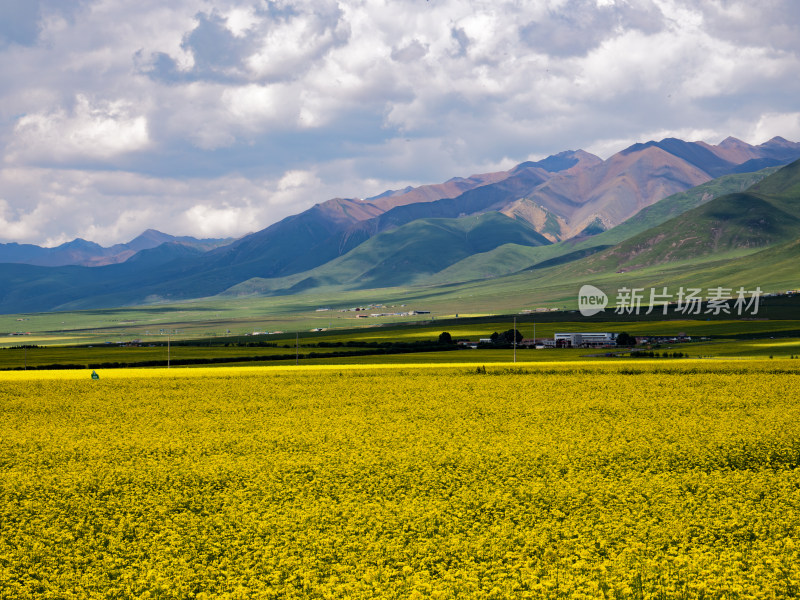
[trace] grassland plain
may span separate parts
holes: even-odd
[[[489,337],[493,331],[503,332],[513,327],[514,323],[508,316],[485,322],[457,322],[428,324],[303,333],[295,350],[295,334],[201,338],[173,342],[168,352],[165,336],[133,346],[106,343],[90,345],[63,346],[32,337],[12,337],[13,343],[0,348],[0,370],[74,365],[92,368],[115,363],[119,366],[153,366],[161,362],[165,367],[168,355],[173,365],[204,365],[213,360],[224,366],[256,364],[268,365],[283,362],[294,363],[297,354],[302,364],[346,364],[428,362],[494,363],[508,361],[513,354],[511,350],[468,350],[432,352],[430,347],[418,352],[414,351],[413,344],[435,343],[440,333],[446,330],[455,340],[465,338],[474,341]],[[529,315],[520,315],[516,325],[524,337],[551,338],[557,331],[625,331],[633,335],[671,336],[684,332],[696,341],[654,348],[661,352],[669,350],[693,357],[783,357],[800,356],[800,320],[675,320],[628,322],[533,322]],[[548,361],[581,360],[592,353],[601,357],[604,352],[581,349],[537,351],[518,349],[519,361]],[[395,354],[381,353],[380,344],[393,344]],[[344,357],[335,353],[351,353]],[[711,339],[698,342],[708,335]]]
[[[438,336],[441,327],[465,329],[481,336],[503,326],[510,328],[512,314],[522,308],[533,309],[550,303],[531,298],[512,308],[497,303],[480,306],[461,305],[459,302],[430,304],[428,295],[423,294],[410,298],[401,295],[388,298],[383,292],[371,291],[360,296],[336,296],[335,299],[318,295],[281,296],[272,298],[212,299],[168,305],[0,316],[0,347],[43,342],[50,346],[128,342],[138,338],[146,343],[163,343],[169,331],[173,340],[242,338],[254,332],[283,331],[293,340],[296,331],[301,337],[350,337],[357,329],[375,337],[393,335],[430,326]],[[757,321],[731,321],[728,315],[702,315],[701,320],[687,321],[674,314],[665,318],[657,313],[650,315],[616,315],[610,310],[590,318],[581,318],[577,310],[516,315],[525,336],[532,335],[532,325],[536,320],[538,335],[545,331],[538,328],[547,324],[579,327],[579,330],[594,331],[597,327],[637,326],[649,333],[673,333],[681,320],[690,324],[692,335],[718,332],[721,323],[732,332],[746,326],[768,333],[772,327],[788,326],[800,314],[800,294],[762,299]],[[431,310],[431,313],[412,317],[357,318],[358,313],[341,311],[344,307],[367,306],[376,301],[386,302],[386,307],[370,309],[379,312],[408,311],[413,309]],[[463,297],[470,297],[472,291],[491,295],[495,300],[516,293],[505,287],[492,285],[487,289],[471,291]],[[574,285],[559,307],[574,306],[581,282]],[[662,282],[674,292],[678,289],[667,279]],[[474,282],[473,286],[487,288],[486,282]],[[312,334],[309,329],[333,329]],[[318,311],[317,308],[333,306],[332,310]],[[645,285],[652,286],[662,280],[653,280]]]
[[[795,360],[502,364],[479,369],[462,365],[109,370],[94,382],[86,371],[0,373],[0,598],[786,598],[800,594],[800,406],[800,370]]]

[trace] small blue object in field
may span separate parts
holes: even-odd
[[[91,376],[92,379],[95,380],[99,379],[99,375],[93,369]]]

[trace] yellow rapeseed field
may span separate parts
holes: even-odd
[[[0,373],[0,599],[37,598],[786,598],[800,595],[800,371],[794,361],[672,361],[451,367],[198,369],[102,372],[96,382],[86,372]]]

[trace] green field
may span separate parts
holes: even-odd
[[[67,366],[86,368],[111,368],[125,366],[166,366],[168,357],[173,366],[201,366],[213,360],[221,366],[287,364],[358,364],[449,363],[482,364],[513,361],[515,354],[513,348],[437,350],[435,345],[416,350],[404,343],[435,342],[441,330],[436,328],[424,327],[389,331],[358,331],[347,334],[332,332],[325,337],[303,338],[295,349],[293,339],[274,340],[275,347],[258,346],[259,342],[242,340],[260,338],[232,338],[228,346],[223,343],[182,342],[178,344],[134,347],[113,345],[75,346],[8,347],[0,349],[0,370]],[[680,322],[680,331],[695,337],[693,342],[640,346],[639,351],[654,351],[660,354],[678,352],[691,358],[792,358],[800,355],[800,337],[784,337],[781,332],[797,332],[800,322],[772,323],[773,327],[765,331],[763,322],[720,322],[712,324]],[[598,361],[617,360],[628,353],[626,349],[531,349],[518,347],[515,359],[520,362],[555,362],[591,359]],[[579,329],[587,331],[624,330],[632,334],[669,335],[679,332],[674,323],[653,323],[648,327],[610,326],[601,323]],[[463,337],[475,340],[489,336],[492,331],[503,331],[511,327],[511,322],[481,328],[473,326],[446,328],[456,338]],[[537,337],[550,337],[556,331],[575,331],[575,323],[559,323],[537,327]],[[384,350],[386,340],[396,345]],[[750,339],[735,339],[731,334]],[[712,336],[703,341],[699,336]],[[347,356],[334,356],[345,352]]]
[[[516,314],[526,337],[533,337],[533,323],[574,322],[587,331],[597,323],[626,321],[609,310],[595,318],[583,319],[576,313],[578,288],[587,281],[585,275],[572,273],[565,267],[532,271],[492,281],[469,282],[440,288],[393,288],[352,292],[337,291],[270,297],[219,297],[177,304],[0,316],[0,347],[24,344],[39,344],[38,338],[46,338],[45,344],[96,344],[126,342],[139,339],[146,344],[163,342],[169,333],[173,339],[205,339],[248,335],[254,332],[284,332],[289,336],[312,337],[311,329],[331,329],[346,335],[353,329],[369,330],[429,324],[433,330],[443,327],[481,335],[495,330],[483,331],[483,324],[503,319],[510,328],[511,315]],[[681,282],[683,265],[666,268],[653,267],[632,273],[598,276],[590,281],[608,292],[611,300],[618,285],[649,288],[667,285],[674,294]],[[721,260],[719,270],[712,265],[702,272],[703,280],[688,283],[695,286],[731,285],[758,286],[765,269],[754,262],[752,271],[732,272]],[[800,319],[800,293],[793,296],[766,298],[756,318],[784,322]],[[781,280],[780,290],[797,288],[795,261],[788,253],[785,267],[769,271]],[[358,315],[414,311],[430,311],[420,315],[357,318]],[[629,320],[631,327],[649,328],[655,316],[641,316]],[[556,308],[560,311],[522,315],[519,311]],[[693,328],[702,333],[704,321],[697,321]],[[707,322],[712,324],[726,319],[723,315]],[[366,309],[359,312],[348,310],[356,307]],[[766,334],[771,325],[761,326]]]
[[[575,310],[511,315],[430,314],[411,317],[356,318],[357,312],[336,310],[317,311],[319,305],[304,298],[217,300],[172,306],[0,316],[0,360],[0,369],[18,369],[68,365],[84,368],[131,366],[155,366],[198,365],[212,361],[221,364],[272,364],[277,360],[289,363],[299,360],[309,364],[341,363],[453,362],[483,363],[508,360],[513,351],[492,349],[445,351],[435,346],[441,332],[449,332],[454,340],[467,339],[475,342],[516,326],[524,338],[551,339],[556,332],[624,332],[638,336],[690,336],[693,342],[670,349],[694,357],[790,357],[800,353],[791,339],[800,338],[800,295],[764,298],[756,319],[732,319],[727,315],[701,315],[696,320],[657,314],[618,315],[612,310],[585,319]],[[602,353],[584,350],[537,351],[518,349],[518,360],[553,361],[569,360]],[[389,310],[392,305],[367,311]],[[324,331],[309,331],[313,327]]]

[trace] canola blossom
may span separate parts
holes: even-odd
[[[86,372],[0,373],[0,599],[23,598],[702,598],[785,598],[800,595],[800,372],[791,361],[628,361],[620,363],[467,367],[193,369],[101,372],[96,382]]]

